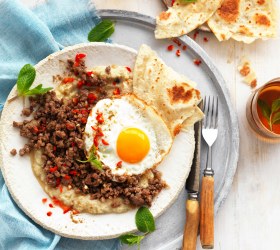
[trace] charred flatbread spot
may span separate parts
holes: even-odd
[[[251,32],[250,31],[246,26],[242,25],[240,25],[239,32],[240,33],[244,35],[251,35],[252,37],[253,33]]]
[[[260,5],[263,5],[265,2],[265,0],[259,0],[256,2]]]
[[[258,14],[255,14],[255,20],[256,24],[267,26],[270,26],[270,21],[267,16],[260,14],[256,13]]]
[[[228,22],[232,22],[236,21],[237,18],[239,14],[239,0],[225,0],[222,5],[217,11],[218,15],[224,19],[224,20]]]
[[[160,17],[159,15],[160,20],[165,20],[169,19],[169,18],[171,14],[172,13],[166,12],[161,12]]]
[[[175,126],[177,127],[175,127],[173,132],[176,137],[177,133],[178,135],[181,130],[181,127],[183,127],[179,124],[177,125]]]
[[[179,86],[175,85],[172,89],[167,89],[169,96],[171,100],[171,102],[177,102],[181,101],[185,103],[190,101],[190,100],[193,96],[192,91],[190,90],[185,90],[183,86]]]

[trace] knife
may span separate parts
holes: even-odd
[[[195,137],[195,147],[194,156],[189,176],[186,182],[186,186],[185,187],[188,192],[188,198],[186,202],[186,221],[185,225],[182,250],[195,250],[196,246],[198,230],[199,222],[199,204],[198,200],[200,175],[200,152],[201,130],[201,120],[194,125]]]

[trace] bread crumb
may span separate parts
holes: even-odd
[[[244,82],[252,88],[255,88],[257,85],[256,73],[255,72],[252,68],[250,61],[244,58],[241,61],[239,67],[238,65],[238,70],[241,75],[242,77],[243,75],[243,82]]]

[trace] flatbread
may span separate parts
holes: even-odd
[[[168,8],[167,12],[162,12],[156,19],[156,23],[155,38],[160,39],[181,36],[190,32],[208,20],[221,5],[222,0],[198,0],[193,3],[183,3],[178,0],[176,0],[173,5],[173,6]]]
[[[166,123],[172,134],[174,136],[180,132],[182,126],[192,126],[197,121],[203,118],[203,113],[197,106],[201,99],[199,90],[195,89],[196,84],[188,79],[184,76],[179,74],[165,64],[164,63],[153,50],[146,45],[142,45],[139,50],[135,65],[133,79],[133,93],[155,109],[161,116],[165,123]]]
[[[277,8],[275,0],[224,0],[222,5],[210,19],[208,20],[208,24],[210,28],[217,37],[219,41],[227,40],[231,38],[246,43],[251,43],[257,39],[266,39],[275,37],[277,32],[277,13]]]

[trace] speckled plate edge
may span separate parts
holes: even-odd
[[[239,129],[237,115],[234,109],[230,98],[229,91],[227,87],[224,79],[219,71],[213,63],[211,59],[205,51],[193,40],[189,36],[185,35],[178,38],[187,45],[189,50],[195,55],[195,57],[203,61],[207,73],[211,79],[218,91],[217,95],[221,98],[224,98],[228,108],[229,112],[230,122],[232,125],[232,132],[231,130],[232,137],[230,142],[232,146],[232,151],[229,159],[227,163],[228,169],[226,178],[223,180],[223,184],[221,190],[219,190],[218,196],[215,197],[215,215],[223,203],[224,203],[229,192],[233,181],[237,166],[239,155]],[[98,9],[98,13],[101,18],[110,18],[114,19],[134,22],[138,24],[142,24],[149,27],[154,30],[155,28],[156,22],[154,18],[150,16],[145,15],[135,12],[121,10],[107,9],[99,10]]]

